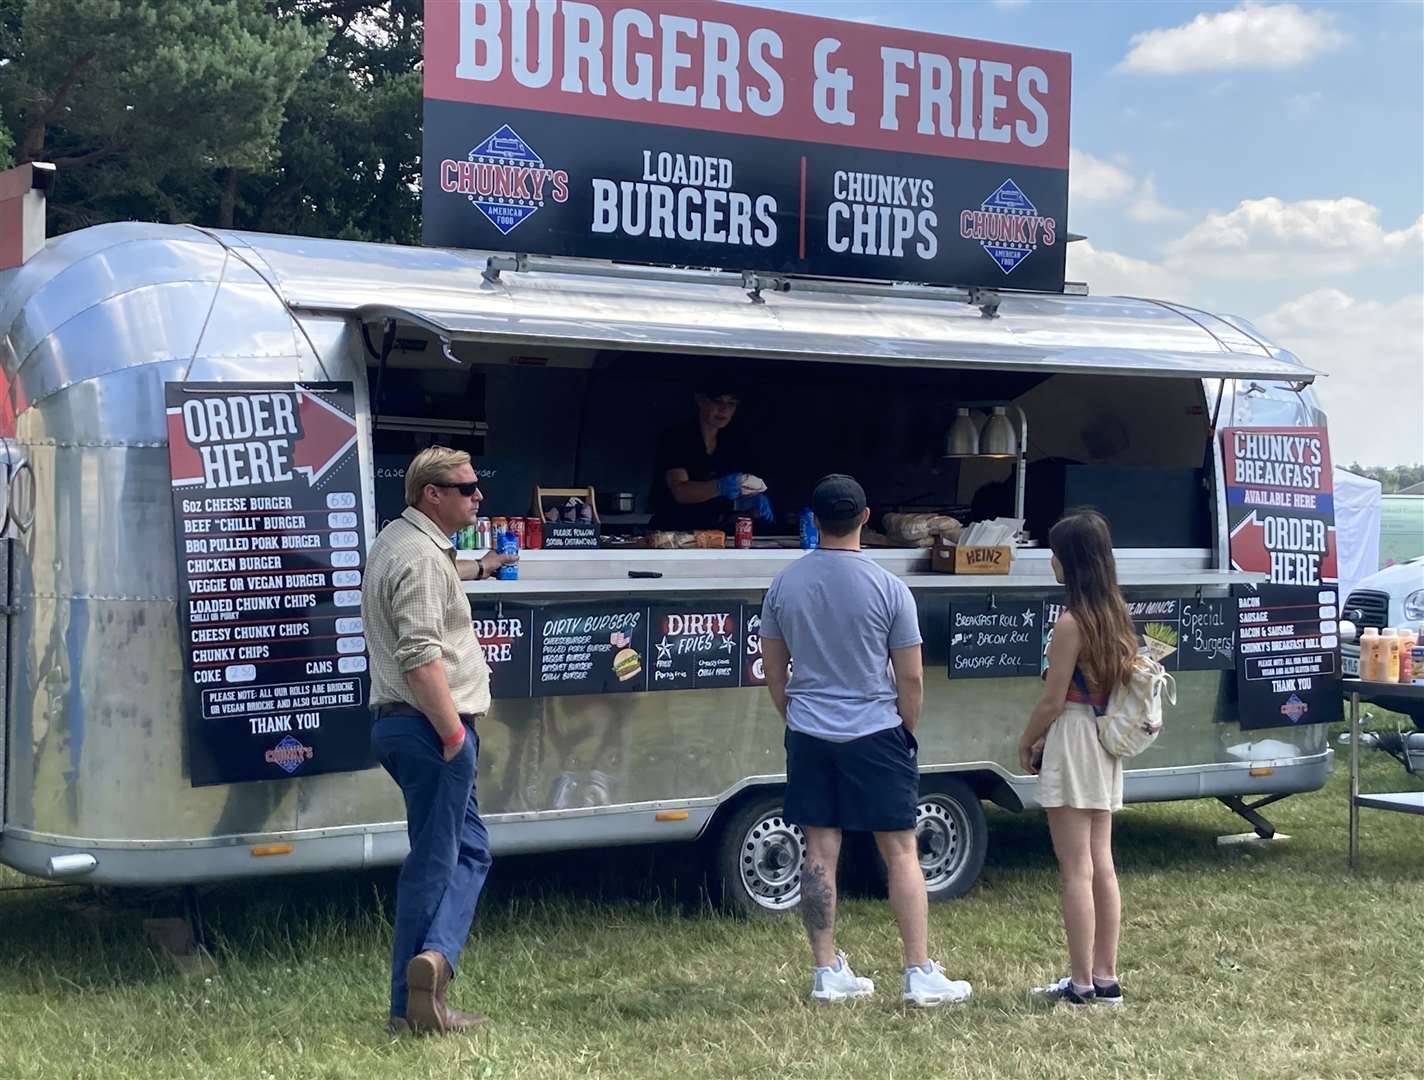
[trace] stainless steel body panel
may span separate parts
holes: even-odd
[[[1005,297],[997,321],[954,303],[884,297],[771,295],[763,306],[703,274],[634,283],[542,271],[486,286],[480,259],[464,253],[132,224],[98,227],[59,238],[22,268],[0,274],[0,368],[17,412],[16,445],[34,462],[38,508],[33,529],[16,540],[14,593],[22,609],[11,620],[1,860],[39,874],[53,853],[93,852],[92,881],[178,881],[396,861],[405,853],[400,794],[381,770],[196,789],[187,780],[171,509],[162,383],[177,380],[349,379],[356,385],[369,538],[375,529],[366,363],[356,314],[378,305],[475,317],[494,310],[505,328],[524,318],[576,345],[617,323],[625,345],[641,325],[700,329],[706,348],[746,352],[746,334],[768,335],[786,355],[805,353],[814,334],[839,333],[834,355],[901,363],[943,358],[907,341],[948,341],[954,358],[1008,356],[1012,365],[1091,363],[1104,350],[1178,376],[1201,369],[1310,378],[1286,356],[1219,320],[1208,328],[1158,304],[1109,298]],[[780,723],[764,693],[730,690],[498,702],[484,725],[480,792],[497,852],[696,837],[722,802],[750,786],[778,783],[784,765]],[[1318,787],[1330,757],[1321,728],[1288,733],[1289,743],[1249,744],[1234,723],[1214,723],[1231,705],[1224,676],[1182,675],[1182,699],[1162,740],[1127,778],[1128,798],[1167,798]],[[1033,806],[1033,780],[1014,775],[1013,741],[1037,693],[1033,680],[955,681],[931,663],[921,744],[926,772],[972,769],[997,777],[1023,805]],[[627,556],[566,561],[556,579],[530,557],[523,580],[470,590],[482,598],[543,602],[627,589]],[[727,553],[713,572],[691,555],[657,588],[753,597],[795,553]],[[1124,582],[1143,588],[1220,590],[1231,580],[1216,570],[1225,539],[1211,552],[1124,552]],[[959,589],[1047,590],[1046,553],[1026,552],[1011,577],[992,583],[929,575],[902,555],[886,554],[927,605]],[[253,857],[251,845],[289,842],[290,856]],[[1272,776],[1249,778],[1253,763],[1275,768]]]

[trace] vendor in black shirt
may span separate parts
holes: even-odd
[[[694,396],[697,415],[663,433],[658,442],[651,493],[652,529],[663,530],[728,529],[736,516],[743,515],[768,523],[773,518],[764,483],[751,472],[754,457],[733,422],[739,402],[738,394],[726,383],[707,383]]]

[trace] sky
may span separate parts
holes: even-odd
[[[1069,230],[1087,237],[1068,248],[1068,279],[1087,282],[1093,294],[1152,295],[1244,318],[1326,377],[1316,383],[1329,419],[1333,457],[1342,464],[1391,465],[1424,461],[1424,3],[1207,3],[1026,0],[950,3],[943,0],[753,0],[757,6],[1070,52],[1073,63]]]

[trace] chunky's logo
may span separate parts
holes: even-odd
[[[463,194],[505,236],[543,206],[548,197],[561,204],[568,199],[568,175],[566,171],[549,169],[539,155],[507,124],[469,151],[466,160],[445,159],[440,166],[440,182],[443,192]]]
[[[1308,712],[1309,706],[1299,698],[1296,694],[1292,693],[1285,703],[1280,708],[1280,712],[1293,723],[1299,723],[1300,719]]]
[[[1007,179],[982,202],[978,210],[967,209],[960,213],[960,233],[962,238],[977,241],[1007,276],[1041,244],[1051,247],[1056,241],[1057,222],[1052,218],[1039,215],[1034,205],[1012,179]]]
[[[264,758],[267,763],[276,765],[290,775],[296,771],[299,767],[314,756],[313,748],[306,746],[291,735],[286,735],[273,747],[265,752]]]

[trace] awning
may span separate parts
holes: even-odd
[[[1217,378],[1310,383],[1317,373],[1299,364],[1261,352],[1196,352],[1047,342],[1003,328],[1002,341],[988,340],[985,332],[955,334],[966,329],[961,319],[942,319],[923,335],[870,334],[852,318],[789,319],[773,309],[760,314],[748,303],[753,319],[726,321],[653,317],[631,300],[625,310],[587,315],[576,311],[466,312],[372,304],[353,312],[365,322],[380,325],[390,318],[399,326],[417,327],[446,342],[473,340],[533,346],[569,346],[917,367],[1182,378]],[[1015,317],[1002,309],[998,321]]]
[[[1248,380],[1307,383],[1317,375],[1288,353],[1248,329],[1206,312],[1142,298],[991,292],[997,317],[984,317],[982,302],[965,291],[791,279],[748,291],[744,277],[724,272],[531,259],[520,269],[493,273],[489,263],[525,261],[470,252],[347,244],[244,234],[232,236],[261,254],[289,308],[300,314],[355,317],[378,326],[388,318],[448,341],[472,339],[516,345],[652,351],[906,366]]]

